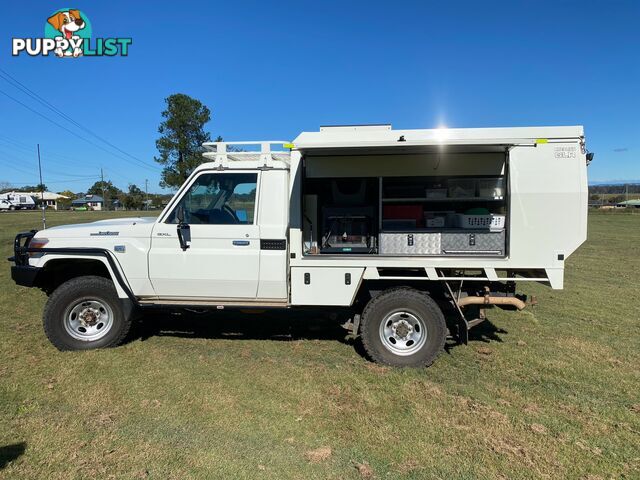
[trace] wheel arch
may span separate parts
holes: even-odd
[[[359,287],[354,298],[353,306],[363,308],[373,298],[384,291],[401,288],[407,288],[419,291],[428,295],[438,303],[448,304],[445,293],[445,287],[443,283],[439,281],[421,280],[408,278],[401,280],[395,279],[391,280],[385,279],[364,279]]]
[[[98,276],[110,279],[113,283],[119,298],[131,298],[129,286],[125,282],[116,265],[111,265],[105,254],[101,255],[79,255],[47,254],[42,257],[38,265],[41,269],[35,280],[35,284],[49,294],[63,283],[73,278],[81,276]]]

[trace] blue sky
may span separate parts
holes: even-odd
[[[35,143],[41,143],[45,183],[53,190],[83,191],[96,180],[100,169],[120,188],[149,179],[149,191],[159,191],[159,167],[152,166],[163,98],[178,91],[198,98],[213,111],[208,130],[229,140],[289,139],[325,124],[392,123],[394,128],[471,127],[584,124],[589,148],[597,154],[589,170],[590,181],[640,180],[640,1],[603,1],[503,2],[483,1],[413,2],[341,1],[291,2],[124,1],[59,3],[36,1],[5,3],[5,32],[0,41],[0,67],[70,117],[128,154],[115,151],[28,97],[0,77],[0,181],[37,184]],[[91,20],[94,37],[133,37],[129,57],[68,58],[11,56],[11,37],[41,37],[47,16],[62,7],[78,8]],[[3,95],[2,91],[71,130],[67,132]],[[128,155],[152,165],[145,167]]]

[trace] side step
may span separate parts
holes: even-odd
[[[163,298],[140,298],[138,303],[142,306],[160,306],[199,307],[214,307],[220,309],[227,307],[238,308],[253,308],[258,307],[281,308],[288,308],[290,305],[287,299],[211,299],[189,298]]]

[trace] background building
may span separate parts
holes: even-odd
[[[97,195],[86,195],[82,198],[79,198],[71,202],[72,209],[85,208],[89,210],[102,210],[103,208],[104,201],[102,197]]]

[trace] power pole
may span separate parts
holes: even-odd
[[[43,229],[46,229],[46,217],[45,212],[46,206],[44,202],[44,186],[42,176],[41,162],[40,155],[40,151],[39,144],[37,144],[38,161],[39,169],[40,186],[41,192],[41,201],[42,215]]]
[[[148,179],[145,179],[145,209],[147,210],[149,209],[148,198]]]
[[[101,181],[102,191],[103,207],[106,211],[107,208],[105,194],[105,188],[104,179],[103,170],[101,167]]]

